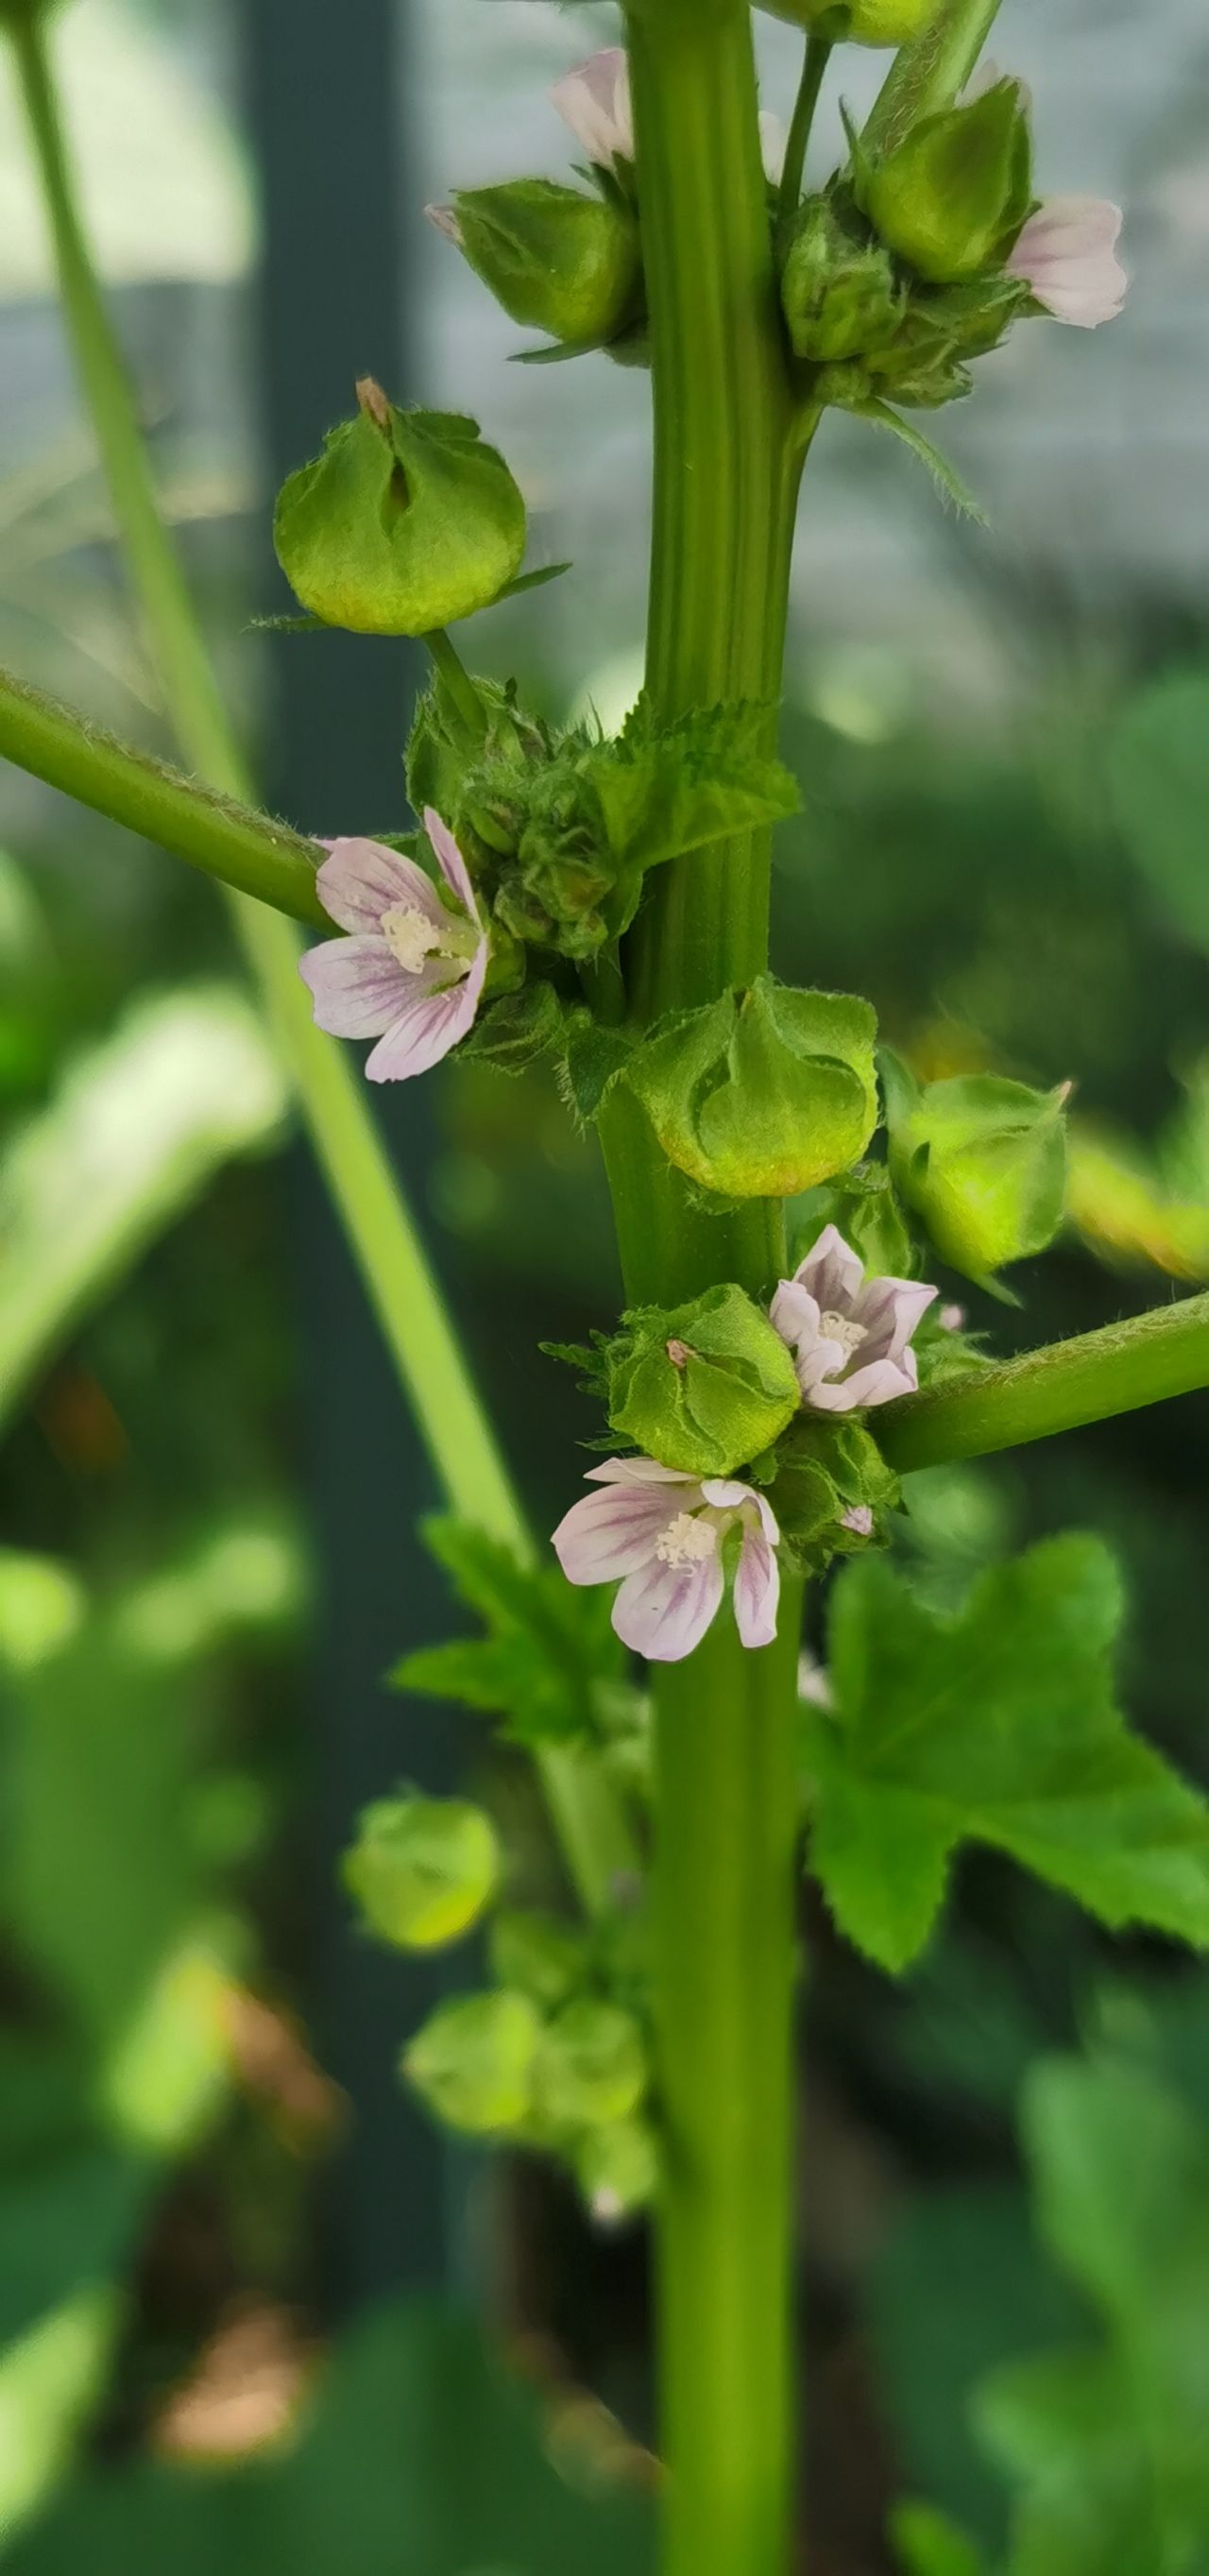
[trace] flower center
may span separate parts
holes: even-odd
[[[833,1311],[821,1313],[820,1330],[823,1337],[839,1344],[848,1359],[868,1339],[868,1329],[850,1317],[843,1316]]]
[[[706,1518],[683,1511],[664,1529],[656,1543],[655,1554],[660,1561],[672,1568],[681,1569],[706,1561],[716,1552],[717,1532]]]
[[[414,974],[419,972],[430,955],[442,951],[444,945],[441,932],[425,913],[413,906],[400,904],[390,908],[381,915],[380,929],[394,958],[404,971]]]

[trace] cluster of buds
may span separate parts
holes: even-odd
[[[493,1922],[489,1947],[495,1986],[441,2003],[406,2047],[402,2061],[405,2077],[438,2118],[459,2132],[552,2154],[573,2172],[595,2217],[613,2223],[642,2209],[654,2195],[658,2147],[644,2109],[649,2083],[649,2056],[640,2012],[608,1991],[607,1963],[589,1935],[539,1913],[503,1912]]]

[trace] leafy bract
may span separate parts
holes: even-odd
[[[728,836],[782,819],[797,811],[800,799],[792,776],[769,749],[776,718],[771,706],[752,701],[694,710],[672,724],[659,724],[644,697],[633,711],[618,741],[590,751],[582,764],[598,798],[609,846],[617,860],[643,870]]]
[[[1202,1946],[1209,1944],[1209,1808],[1157,1752],[1132,1734],[1114,1702],[1110,1658],[1122,1611],[1114,1561],[1097,1539],[1067,1535],[984,1575],[956,1617],[943,1617],[920,1602],[884,1562],[863,1558],[836,1584],[830,1630],[831,1709],[809,1711],[809,1761],[813,1786],[812,1862],[840,1928],[879,1965],[896,1972],[920,1953],[941,1910],[951,1856],[968,1839],[999,1849],[1064,1891],[1110,1928],[1142,1923]]]
[[[486,1634],[411,1652],[394,1669],[390,1678],[398,1688],[456,1701],[503,1718],[508,1737],[531,1746],[566,1741],[595,1731],[600,1692],[612,1693],[624,1683],[624,1654],[610,1627],[608,1592],[572,1590],[554,1564],[535,1567],[523,1563],[514,1550],[470,1524],[439,1516],[424,1525],[427,1543],[452,1580],[457,1595],[482,1621]]]

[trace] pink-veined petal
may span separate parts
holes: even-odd
[[[807,1289],[816,1301],[821,1313],[834,1312],[846,1314],[863,1281],[865,1265],[833,1224],[826,1227],[795,1274],[796,1282]]]
[[[348,932],[378,932],[384,911],[401,906],[418,911],[437,925],[448,920],[435,887],[414,859],[368,838],[344,837],[325,843],[330,854],[317,871],[317,891],[328,915]]]
[[[854,1304],[854,1320],[862,1324],[877,1347],[877,1356],[893,1360],[901,1357],[925,1313],[940,1293],[936,1286],[888,1277],[876,1277],[868,1283]]]
[[[720,1553],[716,1548],[710,1557],[682,1567],[673,1567],[656,1558],[623,1581],[613,1608],[612,1623],[622,1642],[651,1662],[674,1662],[687,1657],[703,1639],[722,1601],[725,1585]]]
[[[421,991],[407,1002],[365,1062],[366,1077],[373,1081],[390,1081],[411,1078],[433,1068],[468,1033],[476,1015],[487,967],[487,944],[483,942],[464,978],[440,992]]]
[[[553,86],[551,96],[554,106],[593,163],[608,168],[619,158],[634,161],[634,139],[628,56],[624,47],[603,48]]]
[[[772,1643],[776,1634],[780,1587],[779,1563],[766,1526],[762,1521],[746,1524],[734,1584],[734,1613],[741,1641],[745,1648],[760,1649]]]
[[[651,1560],[659,1537],[675,1516],[676,1506],[665,1490],[633,1485],[608,1485],[576,1501],[552,1534],[552,1543],[566,1578],[578,1586],[617,1581],[637,1571]]]
[[[661,1485],[676,1484],[691,1490],[692,1500],[685,1499],[680,1508],[691,1509],[701,1498],[701,1487],[698,1480],[680,1471],[670,1469],[645,1456],[608,1459],[598,1468],[586,1472],[585,1481],[603,1484]]]
[[[805,1401],[812,1399],[816,1386],[839,1377],[847,1364],[849,1354],[841,1343],[824,1337],[819,1339],[811,1346],[800,1346],[796,1355],[796,1365],[799,1387]]]
[[[879,1405],[916,1391],[919,1382],[914,1351],[907,1349],[898,1360],[879,1359],[858,1368],[845,1380],[818,1384],[813,1390],[809,1400],[814,1409],[832,1412],[845,1412]]]
[[[803,1341],[816,1339],[821,1330],[821,1313],[819,1303],[799,1277],[779,1282],[769,1312],[772,1325],[790,1348],[794,1349]]]
[[[423,816],[424,827],[446,882],[457,897],[476,927],[483,928],[472,882],[463,857],[453,835],[433,808],[425,807]]]
[[[851,1507],[840,1515],[840,1526],[861,1537],[866,1538],[871,1537],[873,1530],[873,1516],[872,1509],[864,1504]]]
[[[299,960],[299,973],[313,996],[315,1024],[329,1034],[344,1037],[378,1036],[392,1025],[406,1001],[411,982],[394,957],[385,940],[375,935],[358,934],[331,940],[305,952]]]

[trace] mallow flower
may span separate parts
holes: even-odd
[[[326,911],[348,934],[305,952],[299,970],[312,995],[316,1025],[337,1037],[378,1037],[364,1070],[372,1081],[401,1080],[428,1070],[468,1033],[478,1010],[488,963],[489,942],[465,863],[453,835],[432,808],[425,808],[423,824],[453,905],[414,859],[379,842],[354,836],[328,842],[329,856],[317,872],[317,887]]]
[[[721,1605],[725,1591],[724,1542],[731,1531],[741,1532],[733,1590],[734,1614],[743,1645],[752,1649],[767,1646],[775,1638],[780,1579],[776,1552],[781,1534],[769,1503],[747,1484],[729,1479],[693,1479],[642,1456],[610,1460],[588,1473],[587,1481],[601,1488],[574,1505],[553,1533],[553,1544],[565,1576],[579,1587],[620,1581],[611,1622],[624,1643],[651,1661],[673,1662],[687,1657],[703,1639]]]
[[[1120,314],[1128,287],[1127,274],[1115,253],[1123,221],[1121,210],[1110,202],[1090,196],[1070,195],[1048,198],[1026,221],[1006,262],[1007,274],[1028,284],[1036,301],[1057,321],[1090,330]]]
[[[553,104],[593,164],[613,171],[619,162],[632,164],[636,158],[628,53],[622,46],[602,49],[555,84],[550,94]],[[779,180],[786,147],[786,133],[779,117],[763,111],[759,118],[766,175],[775,185]]]
[[[919,1376],[911,1341],[920,1320],[940,1291],[934,1286],[891,1277],[866,1278],[862,1261],[833,1225],[828,1225],[791,1280],[781,1281],[770,1309],[771,1321],[793,1352],[804,1404],[813,1409],[838,1413],[881,1404],[916,1390]]]

